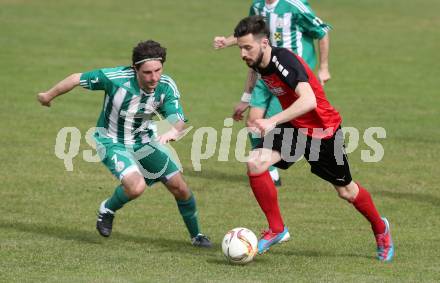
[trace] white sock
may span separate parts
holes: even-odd
[[[104,200],[100,205],[99,212],[102,213],[108,213],[108,212],[112,214],[113,214],[115,213],[111,210],[107,208],[105,208],[105,204],[108,199]]]
[[[277,169],[276,168],[273,170],[269,171],[270,174],[273,181],[275,181],[279,180],[279,173]]]

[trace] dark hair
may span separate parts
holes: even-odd
[[[133,48],[132,58],[132,62],[136,69],[139,69],[143,62],[138,62],[147,59],[160,58],[161,64],[165,63],[166,59],[166,48],[162,47],[159,43],[152,40],[148,40],[146,41],[140,42],[137,46]]]
[[[265,37],[270,38],[270,31],[264,19],[264,17],[260,16],[250,16],[241,20],[235,28],[234,31],[234,37],[238,38],[244,36],[248,34],[251,34],[255,36],[260,38]]]

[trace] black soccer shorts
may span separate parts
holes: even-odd
[[[297,161],[304,155],[311,167],[311,172],[323,179],[337,186],[344,186],[349,184],[352,180],[349,165],[345,151],[345,147],[342,132],[340,127],[332,137],[324,139],[313,138],[300,131],[288,122],[277,126],[265,136],[256,148],[264,148],[271,149],[280,153],[282,160],[273,165],[281,169],[287,169]]]

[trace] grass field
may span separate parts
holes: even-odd
[[[111,194],[117,182],[102,164],[84,162],[82,152],[89,148],[83,137],[80,153],[73,161],[74,171],[67,172],[62,161],[54,155],[55,138],[60,129],[67,126],[77,127],[83,134],[96,123],[102,101],[102,93],[77,90],[57,100],[49,110],[39,106],[34,96],[69,74],[96,68],[130,64],[131,48],[141,40],[152,38],[164,44],[170,53],[164,70],[175,79],[181,91],[186,114],[195,128],[212,126],[220,132],[242,90],[246,69],[235,48],[218,52],[211,48],[212,37],[231,33],[234,26],[248,11],[249,1],[226,0],[220,1],[162,1],[0,0],[0,83],[1,87],[0,124],[0,282],[290,282],[440,282],[440,209],[439,132],[440,102],[438,89],[439,61],[440,0],[376,0],[310,0],[317,14],[332,25],[330,66],[333,79],[326,87],[328,98],[342,113],[345,126],[357,127],[361,132],[372,126],[384,127],[388,136],[381,141],[385,151],[383,161],[376,163],[361,162],[361,150],[370,149],[362,142],[350,156],[352,174],[370,190],[380,211],[390,219],[396,246],[395,261],[389,264],[378,263],[374,258],[375,244],[368,224],[351,206],[337,198],[329,185],[310,174],[306,163],[302,162],[282,174],[283,184],[279,196],[282,211],[293,236],[292,241],[273,250],[246,266],[230,266],[221,255],[220,241],[229,228],[244,226],[258,232],[267,225],[247,183],[244,164],[236,161],[232,149],[228,162],[217,161],[218,151],[213,158],[202,161],[202,172],[194,171],[191,161],[192,132],[173,147],[179,152],[187,181],[197,196],[202,227],[216,245],[212,250],[199,250],[192,247],[173,200],[162,185],[157,185],[118,212],[112,238],[102,239],[95,230],[96,212],[99,203]],[[235,123],[234,134],[243,124]]]

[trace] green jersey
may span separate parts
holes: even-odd
[[[131,67],[118,67],[114,68],[99,69],[83,73],[80,79],[80,85],[85,88],[92,90],[104,90],[105,94],[103,106],[97,125],[100,135],[106,137],[111,138],[116,142],[126,144],[149,143],[155,134],[156,129],[154,123],[153,118],[157,113],[166,118],[169,122],[173,124],[180,120],[185,121],[182,108],[179,102],[180,94],[174,81],[168,75],[162,75],[159,83],[154,92],[148,93],[138,87],[139,86],[134,69]]]
[[[270,39],[272,46],[283,47],[289,49],[304,59],[309,66],[314,70],[316,63],[316,55],[313,40],[323,38],[331,27],[315,15],[306,1],[294,0],[279,0],[270,5],[266,4],[264,0],[254,0],[250,10],[250,15],[260,15],[264,17],[269,25],[271,37]]]

